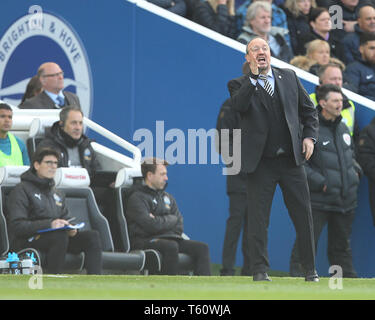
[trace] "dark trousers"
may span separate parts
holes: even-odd
[[[185,253],[192,257],[194,264],[194,275],[211,275],[210,264],[209,249],[207,244],[202,242],[192,240],[172,239],[155,239],[145,244],[145,249],[154,249],[160,252],[162,257],[161,273],[167,275],[177,275],[179,271],[178,268],[178,253]]]
[[[226,228],[223,247],[222,258],[222,263],[223,267],[221,271],[221,275],[234,275],[234,269],[237,247],[238,241],[240,236],[241,230],[243,230],[242,241],[243,265],[241,273],[243,275],[250,275],[250,266],[249,247],[247,239],[247,197],[246,193],[229,193],[229,216],[226,223]]]
[[[305,272],[309,272],[315,269],[315,257],[310,198],[305,169],[303,166],[296,166],[293,158],[285,157],[277,158],[263,158],[254,172],[247,175],[248,211],[248,238],[250,250],[250,258],[252,273],[268,272],[269,264],[267,248],[268,236],[268,230],[271,207],[274,194],[277,184],[279,184],[283,195],[283,198],[296,231],[300,258]]]
[[[73,237],[69,237],[67,231],[59,231],[49,232],[42,235],[36,240],[19,245],[24,248],[28,247],[34,248],[43,252],[46,254],[46,268],[47,273],[56,274],[62,273],[65,260],[66,253],[70,253],[77,254],[84,251],[85,257],[85,267],[87,271],[87,274],[101,274],[102,268],[102,252],[100,239],[98,231],[92,230],[88,230],[86,231],[80,231]]]
[[[328,247],[327,251],[328,259],[330,265],[340,265],[343,271],[343,277],[357,277],[357,276],[352,263],[352,253],[350,243],[350,238],[352,229],[352,225],[355,215],[354,211],[345,214],[336,212],[321,211],[313,209],[312,211],[314,228],[315,247],[317,250],[318,241],[321,233],[325,225],[328,224]],[[295,242],[292,252],[290,263],[290,271],[292,276],[300,276],[300,266],[297,245]]]

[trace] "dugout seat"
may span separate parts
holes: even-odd
[[[31,121],[27,139],[26,140],[26,145],[28,152],[29,158],[32,159],[32,155],[33,155],[38,145],[44,138],[46,129],[52,126],[54,122],[58,121],[60,119],[57,117],[49,116],[51,117],[43,117],[35,118]]]
[[[5,166],[0,168],[0,234],[0,247],[1,255],[5,255],[10,249],[12,252],[12,248],[10,248],[9,243],[8,233],[6,219],[7,214],[6,209],[5,203],[7,198],[9,194],[20,181],[20,177],[25,171],[29,169],[29,166]],[[64,270],[68,271],[78,271],[82,270],[84,262],[84,254],[75,254],[67,253],[65,261]],[[44,266],[45,256],[43,252],[38,251],[39,256],[41,260],[42,267]],[[24,248],[26,249],[21,251],[27,250],[29,248]]]
[[[131,248],[126,219],[126,208],[125,203],[128,193],[133,185],[143,183],[143,179],[141,174],[140,169],[128,168],[122,168],[117,175],[114,189],[113,207],[109,210],[112,214],[111,221],[118,234],[117,242],[118,246],[124,248],[124,250],[130,250],[130,246]],[[160,253],[156,250],[146,249],[145,252],[147,257],[146,260],[147,266],[150,273],[156,273],[160,272],[162,258]],[[180,252],[179,257],[179,269],[181,274],[187,273],[192,275],[193,265],[192,258],[188,255]],[[188,239],[188,237],[184,234],[183,236]]]
[[[76,217],[76,222],[84,222],[86,226],[81,230],[88,230],[92,229],[98,231],[100,235],[103,251],[103,270],[132,271],[143,271],[147,274],[147,269],[145,269],[146,253],[141,250],[137,251],[115,252],[111,233],[107,219],[103,216],[98,207],[92,189],[89,187],[90,183],[90,179],[86,169],[82,168],[58,168],[55,178],[56,187],[64,192],[67,206],[70,211],[72,216]]]

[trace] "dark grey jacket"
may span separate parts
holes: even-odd
[[[51,227],[51,222],[56,219],[69,219],[69,213],[65,203],[65,195],[54,188],[54,179],[41,179],[30,169],[21,175],[21,183],[16,186],[10,193],[6,202],[8,227],[11,247],[14,245],[16,240],[24,241],[35,234],[39,230]]]
[[[217,120],[216,128],[219,134],[219,152],[221,155],[221,147],[220,134],[221,130],[229,129],[229,151],[230,155],[233,155],[233,129],[240,129],[240,124],[241,118],[240,113],[234,110],[231,106],[231,100],[227,99],[223,104],[220,109],[219,114]],[[246,173],[241,172],[236,175],[227,175],[226,178],[227,194],[236,193],[241,193],[246,194]]]
[[[126,202],[126,209],[125,209],[131,246],[134,249],[142,249],[145,243],[150,240],[156,238],[182,238],[183,228],[183,218],[177,206],[175,199],[168,193],[162,190],[158,191],[152,189],[147,186],[139,186],[128,192]],[[150,217],[151,212],[154,218]]]
[[[370,205],[373,219],[373,223],[375,226],[375,118],[373,118],[370,124],[367,125],[361,132],[359,137],[359,141],[357,147],[358,161],[362,167],[365,175],[368,177],[369,183],[369,197]]]
[[[255,171],[262,156],[269,130],[269,124],[266,112],[267,104],[257,88],[251,84],[248,74],[232,80],[228,82],[228,89],[231,95],[231,105],[234,110],[240,113],[241,117],[240,127],[241,129],[241,171],[247,173],[251,173]],[[316,139],[319,124],[316,110],[309,96],[296,75],[295,72],[289,69],[281,69],[272,67],[272,69],[278,89],[283,109],[290,133],[293,147],[294,159],[297,166],[301,165],[304,161],[302,153],[302,140],[307,137]]]
[[[56,106],[53,100],[43,91],[43,92],[38,95],[26,100],[20,105],[19,106],[20,109],[60,109],[60,107]],[[63,91],[63,94],[65,98],[65,106],[70,106],[75,105],[81,108],[80,103],[78,96],[73,93],[67,91]]]
[[[326,120],[319,112],[319,121],[320,125],[319,132],[319,136],[312,156],[305,166],[310,190],[312,208],[325,211],[332,211],[345,213],[354,210],[357,205],[357,191],[359,184],[359,176],[361,173],[361,169],[354,158],[353,145],[349,130],[345,124],[341,122],[341,116],[337,118],[334,122]],[[322,191],[325,185],[327,186],[327,191]]]
[[[94,150],[91,145],[92,140],[84,135],[75,143],[72,138],[69,138],[66,134],[64,135],[63,131],[60,126],[58,121],[53,124],[51,128],[46,130],[45,140],[44,138],[38,145],[38,149],[40,147],[50,147],[58,151],[60,155],[59,167],[69,167],[69,157],[67,149],[69,143],[72,143],[78,146],[80,161],[83,167],[86,168],[90,176],[96,171],[100,170],[100,164],[97,159],[96,154]]]

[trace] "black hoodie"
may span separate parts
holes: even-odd
[[[38,177],[33,168],[31,168],[21,175],[21,181],[10,193],[6,201],[7,209],[7,216],[10,244],[12,248],[16,240],[24,241],[35,234],[39,230],[51,227],[51,222],[56,219],[69,219],[69,213],[65,203],[65,196],[59,191],[55,189],[54,179],[43,179]]]

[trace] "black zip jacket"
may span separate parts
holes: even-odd
[[[342,119],[340,115],[334,122],[325,119],[319,112],[319,136],[312,156],[305,166],[310,190],[312,208],[324,211],[331,211],[344,213],[349,212],[355,209],[357,205],[357,191],[359,183],[359,177],[362,171],[360,167],[354,158],[353,145],[349,130],[345,124],[341,122]],[[327,191],[323,191],[324,186],[327,186]]]
[[[16,240],[25,240],[34,235],[39,230],[51,227],[51,222],[56,219],[69,219],[69,212],[65,204],[65,196],[59,191],[55,189],[54,179],[41,179],[30,169],[21,175],[21,181],[10,193],[6,202],[8,227],[11,247]]]
[[[38,145],[38,147],[50,147],[58,151],[60,155],[59,167],[69,167],[69,158],[68,154],[67,147],[71,147],[78,146],[80,161],[82,165],[88,172],[91,177],[94,172],[100,170],[100,165],[97,159],[96,154],[91,145],[92,140],[87,137],[88,136],[82,135],[78,141],[74,141],[71,137],[64,133],[60,126],[58,121],[53,124],[51,128],[46,130],[45,138]]]
[[[363,169],[364,173],[368,177],[369,185],[369,198],[372,215],[373,221],[374,226],[375,224],[375,118],[361,131],[357,148],[358,148],[358,160]]]
[[[145,185],[134,188],[127,194],[126,207],[126,214],[130,241],[132,249],[140,249],[144,248],[145,243],[152,239],[161,238],[175,238],[182,239],[183,227],[183,218],[177,206],[175,199],[168,193],[163,190],[154,190]],[[154,217],[150,217],[150,212]]]

